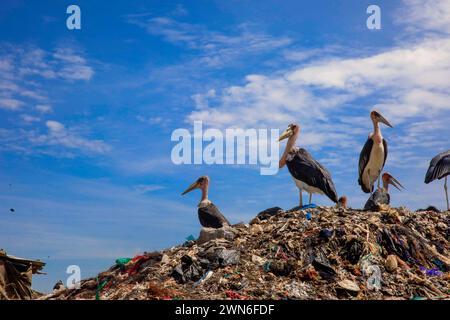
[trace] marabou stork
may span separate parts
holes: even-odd
[[[394,127],[377,111],[372,111],[370,115],[374,128],[374,132],[370,134],[360,154],[359,163],[359,177],[358,182],[364,193],[371,193],[374,189],[374,183],[378,178],[378,188],[380,188],[380,182],[379,178],[388,154],[388,146],[386,141],[383,137],[378,123],[382,123],[392,128]]]
[[[218,208],[208,199],[209,177],[207,176],[202,176],[189,186],[182,194],[183,195],[195,189],[200,189],[202,193],[201,200],[198,206],[198,216],[200,223],[203,227],[214,228],[220,228],[226,225],[230,225],[229,221],[225,218]]]
[[[444,190],[445,190],[447,205],[447,210],[450,210],[449,200],[447,186],[447,177],[450,173],[450,150],[440,153],[431,160],[428,170],[425,177],[425,183],[427,184],[436,179],[441,179],[445,177]]]
[[[302,192],[304,190],[309,193],[309,202],[311,205],[312,195],[314,193],[325,194],[331,200],[337,204],[338,198],[334,184],[332,180],[331,175],[325,167],[324,167],[309,154],[309,152],[302,148],[295,147],[295,143],[298,137],[300,129],[299,125],[295,124],[290,124],[286,130],[280,136],[278,142],[288,138],[288,141],[285,149],[279,162],[279,168],[281,168],[285,165],[287,165],[289,171],[292,176],[295,183],[300,191],[300,207],[303,207]]]
[[[338,199],[337,208],[347,209],[348,205],[348,201],[346,196],[342,196]]]
[[[399,190],[402,188],[404,188],[400,182],[391,175],[386,172],[382,176],[383,186],[382,188],[378,188],[369,198],[364,206],[364,210],[369,211],[373,211],[378,209],[380,205],[389,205],[390,203],[389,184],[393,185],[393,186]]]

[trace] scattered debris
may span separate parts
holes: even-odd
[[[274,207],[265,210],[261,212],[257,215],[257,218],[261,221],[269,219],[269,218],[278,214],[283,213],[283,209],[279,207]]]
[[[58,291],[64,289],[65,289],[64,285],[62,281],[63,280],[59,280],[54,286],[53,289],[54,291]]]
[[[181,259],[181,263],[174,268],[171,275],[178,283],[186,283],[190,281],[197,282],[203,275],[203,271],[201,266],[188,255],[184,255]]]
[[[353,281],[346,279],[345,280],[339,281],[337,284],[339,288],[349,291],[358,293],[360,290],[359,286]]]
[[[234,239],[235,235],[235,230],[231,227],[225,226],[221,228],[202,228],[199,237],[197,241],[197,244],[202,244],[215,239],[219,239],[223,238],[230,241]]]
[[[404,208],[382,207],[380,212],[324,207],[308,207],[284,211],[279,208],[271,208],[260,213],[248,225],[244,223],[217,229],[202,228],[198,239],[190,240],[189,245],[180,245],[160,252],[146,253],[128,260],[117,260],[115,265],[91,279],[82,280],[80,289],[66,289],[47,295],[42,299],[96,299],[136,299],[450,299],[450,212],[421,211],[412,212]]]
[[[385,262],[385,266],[388,272],[393,272],[397,269],[398,265],[397,257],[394,255],[388,255]]]
[[[5,251],[0,249],[0,300],[8,300],[13,299],[26,300],[38,298],[40,294],[31,288],[32,282],[32,274],[40,274],[40,270],[42,270],[45,265],[42,261],[36,260],[23,259],[8,255]]]

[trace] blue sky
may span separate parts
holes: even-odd
[[[357,164],[359,153],[371,129],[368,113],[375,107],[394,124],[395,129],[381,128],[391,147],[386,169],[408,188],[402,193],[393,191],[393,204],[417,208],[432,204],[444,209],[445,201],[441,181],[424,186],[423,179],[431,156],[449,148],[450,125],[450,4],[448,0],[424,1],[254,1],[116,1],[108,5],[99,1],[75,1],[82,11],[82,30],[69,31],[65,24],[68,1],[6,1],[0,8],[0,247],[14,255],[45,260],[48,275],[35,277],[34,288],[48,292],[58,279],[66,280],[66,267],[74,263],[81,267],[82,277],[92,276],[114,263],[115,258],[172,246],[199,232],[196,205],[200,196],[197,192],[181,197],[180,192],[201,174],[211,177],[210,197],[232,222],[247,221],[263,209],[274,206],[290,208],[298,204],[298,192],[286,169],[273,176],[261,176],[255,166],[173,165],[170,159],[172,131],[178,127],[192,130],[193,120],[202,120],[207,127],[222,129],[237,126],[244,128],[285,128],[290,122],[298,122],[303,129],[297,145],[305,147],[331,171],[339,194],[347,194],[351,206],[360,208],[367,197],[357,186]],[[382,30],[368,30],[366,9],[369,4],[379,4],[382,15]],[[316,196],[315,203],[331,205],[327,198]]]

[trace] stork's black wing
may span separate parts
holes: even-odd
[[[428,170],[425,177],[425,183],[429,184],[428,183],[436,179],[440,179],[450,174],[450,150],[448,150],[448,151],[440,153],[431,160],[430,163]]]
[[[216,228],[220,228],[224,226],[225,225],[230,225],[229,221],[225,218],[218,208],[212,203],[209,203],[208,205],[201,207],[198,208],[198,214],[199,220],[201,224],[203,227]]]
[[[362,181],[362,176],[367,165],[369,161],[370,156],[373,145],[373,140],[370,138],[368,138],[360,154],[359,163],[359,175],[358,182],[364,192],[367,193],[371,192],[372,190],[367,189]]]
[[[303,148],[299,148],[298,150],[294,151],[294,155],[291,159],[287,161],[287,166],[289,171],[293,177],[311,186],[319,189],[325,193],[333,202],[337,203],[338,199],[337,193],[331,176],[327,169],[318,162]]]
[[[384,165],[385,165],[388,153],[388,148],[387,141],[383,138],[384,154],[384,158],[383,167],[384,169]]]

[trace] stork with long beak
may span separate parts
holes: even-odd
[[[370,115],[374,128],[374,132],[370,134],[360,154],[359,163],[359,177],[358,182],[364,193],[372,193],[374,189],[374,183],[378,178],[378,188],[380,188],[380,175],[384,167],[388,153],[388,146],[386,140],[383,138],[379,124],[382,123],[393,129],[393,127],[381,114],[376,111],[372,111]]]
[[[440,153],[431,160],[429,167],[427,171],[425,179],[425,183],[427,184],[436,179],[440,179],[445,178],[444,188],[446,196],[447,206],[447,210],[450,210],[449,199],[447,185],[447,176],[450,175],[450,150]]]
[[[389,184],[401,191],[401,188],[405,189],[400,182],[395,178],[391,175],[386,172],[382,175],[383,186],[382,188],[378,188],[369,198],[364,206],[364,210],[371,211],[377,210],[380,205],[389,205],[390,203]]]
[[[203,227],[214,228],[220,228],[226,225],[230,225],[229,221],[225,218],[218,208],[208,199],[209,177],[207,176],[202,176],[189,186],[182,194],[182,196],[196,189],[200,189],[202,194],[200,203],[198,205],[198,216],[200,223]]]
[[[311,204],[312,198],[312,194],[315,193],[327,195],[329,199],[336,203],[337,203],[338,199],[334,184],[332,180],[331,175],[325,167],[324,167],[309,154],[309,152],[302,148],[295,147],[295,143],[299,135],[300,127],[298,124],[290,124],[287,129],[283,132],[279,138],[279,142],[285,139],[288,139],[286,146],[279,163],[279,168],[281,168],[285,165],[287,165],[289,171],[292,176],[295,183],[299,189],[300,193],[300,207],[303,207],[302,192],[304,190],[309,193],[309,203]]]

